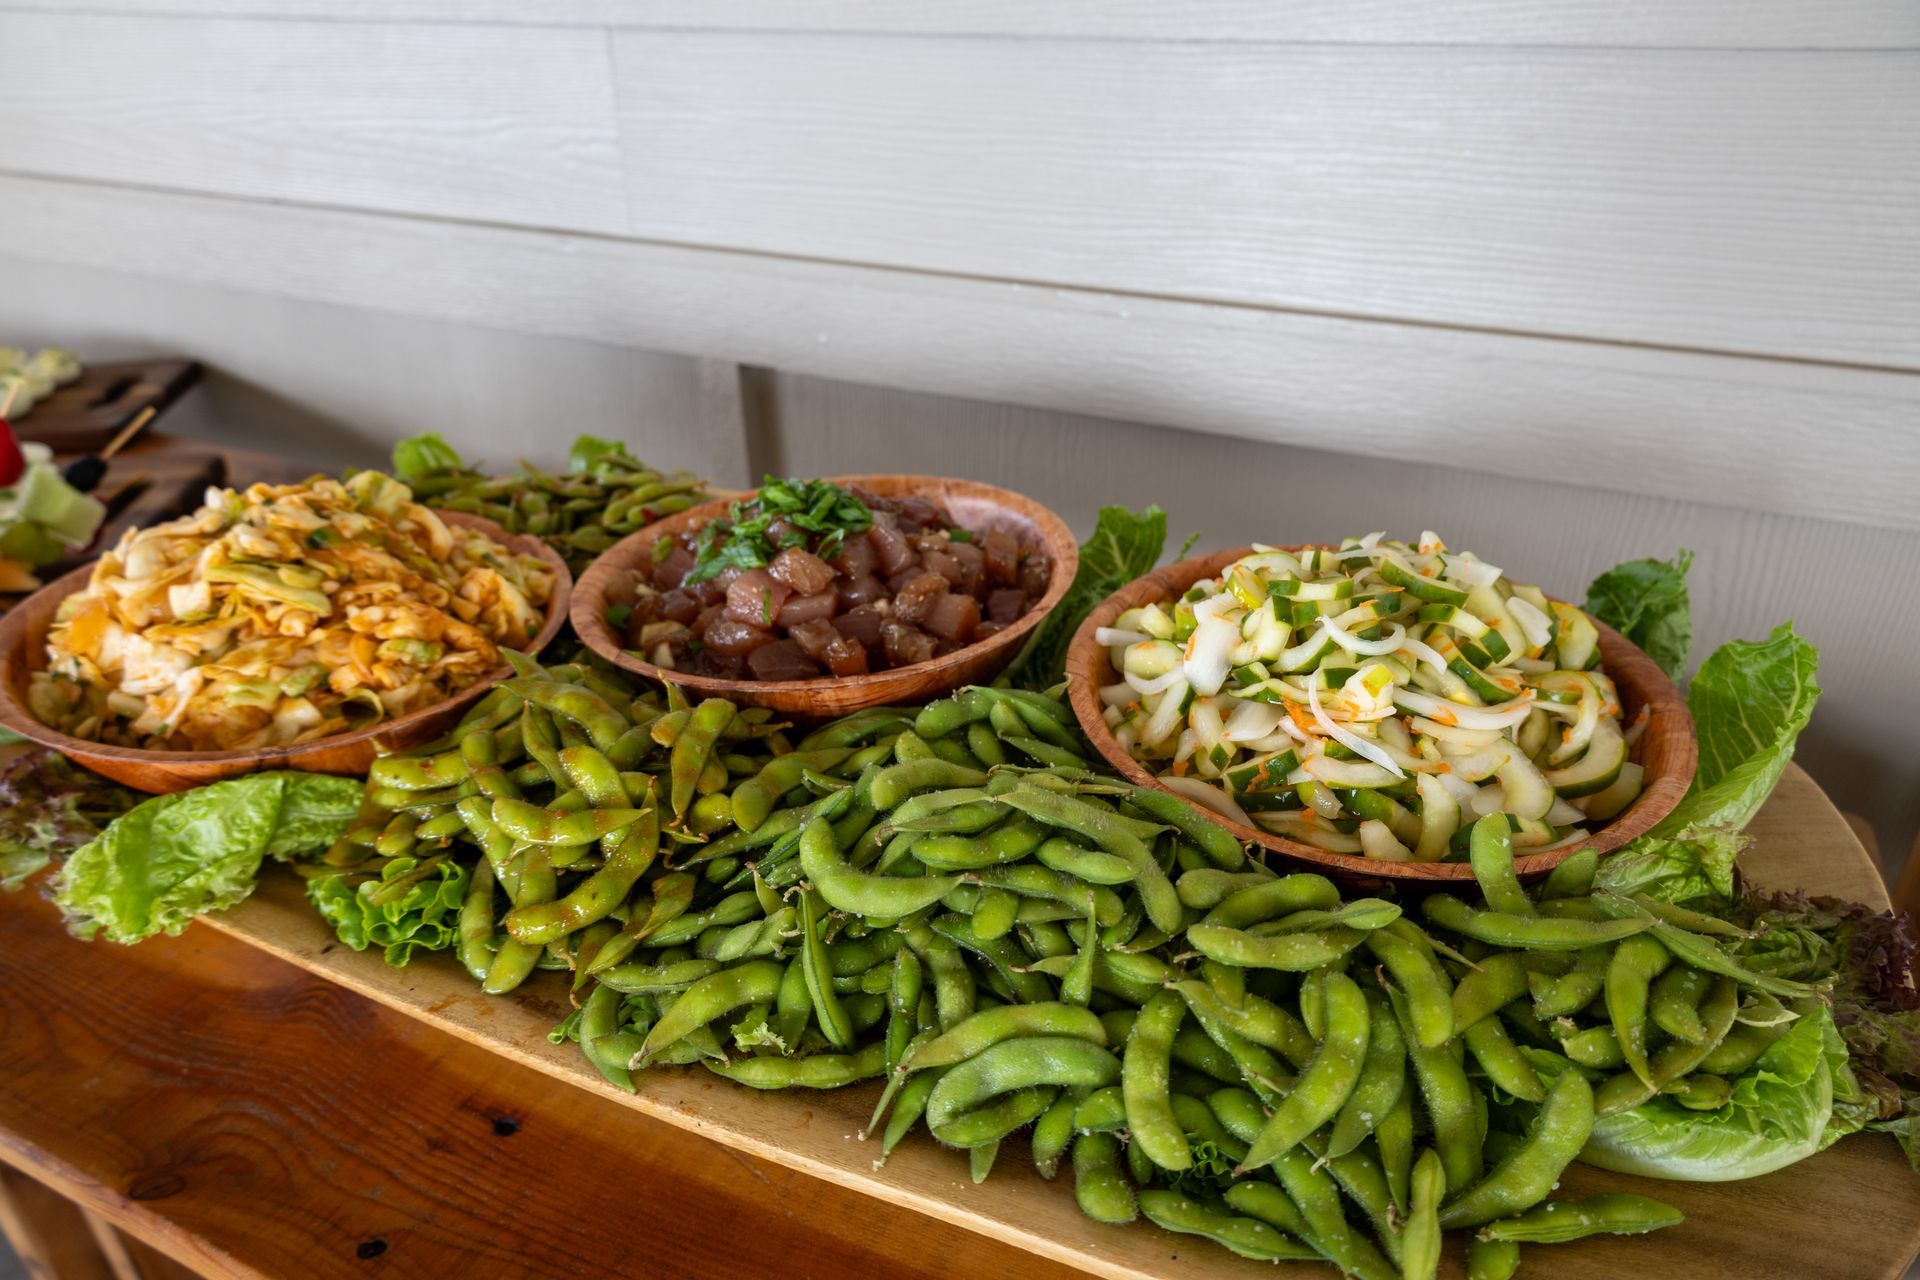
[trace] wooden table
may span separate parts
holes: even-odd
[[[1066,1276],[1072,1271],[1004,1244],[729,1149],[501,1059],[200,926],[129,949],[68,939],[49,905],[29,892],[0,900],[0,1158],[199,1273],[224,1277],[792,1276]],[[1780,1275],[1897,1277],[1920,1248],[1920,1196],[1891,1139],[1855,1137],[1813,1162],[1746,1185],[1740,1194],[1790,1210],[1796,1178],[1843,1178],[1856,1188],[1845,1219],[1797,1226],[1785,1215],[1765,1246]],[[1822,792],[1796,767],[1752,828],[1758,842],[1744,864],[1757,880],[1885,903],[1880,876]],[[1736,1274],[1702,1256],[1700,1275]]]

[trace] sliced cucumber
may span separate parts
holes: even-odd
[[[1382,579],[1392,586],[1400,588],[1417,599],[1435,603],[1463,606],[1467,603],[1468,592],[1435,578],[1430,578],[1415,572],[1390,554],[1382,558],[1379,568]]]
[[[1590,795],[1603,791],[1612,786],[1619,777],[1627,757],[1627,744],[1615,721],[1602,719],[1596,725],[1585,754],[1571,764],[1547,771],[1544,776],[1559,794],[1570,797]]]
[[[1395,861],[1409,861],[1414,859],[1414,853],[1397,838],[1385,822],[1374,820],[1368,820],[1361,823],[1357,834],[1363,855],[1373,859]]]
[[[1415,847],[1415,858],[1421,861],[1438,861],[1445,857],[1452,837],[1461,827],[1458,801],[1434,775],[1422,773],[1416,779],[1421,804],[1420,831]]]
[[[1614,782],[1607,787],[1575,801],[1590,819],[1603,822],[1613,819],[1637,798],[1644,786],[1644,768],[1637,763],[1629,761],[1623,763]]]
[[[1330,852],[1361,853],[1361,843],[1357,837],[1341,831],[1317,815],[1298,810],[1258,812],[1252,815],[1259,826],[1277,835],[1302,842]]]
[[[1591,620],[1581,610],[1555,600],[1552,604],[1552,615],[1558,624],[1555,642],[1556,662],[1562,670],[1583,671],[1597,659],[1598,632]]]
[[[1230,767],[1225,771],[1224,777],[1229,787],[1236,793],[1279,790],[1287,787],[1286,779],[1299,765],[1298,753],[1290,748]]]
[[[1527,819],[1542,819],[1551,810],[1557,797],[1555,790],[1538,768],[1514,744],[1509,744],[1506,761],[1497,771],[1504,794],[1503,808],[1512,815]]]
[[[1363,789],[1342,789],[1335,792],[1345,808],[1354,815],[1364,820],[1384,822],[1397,839],[1410,844],[1419,841],[1422,829],[1420,818],[1398,802],[1379,791]]]
[[[1394,774],[1377,764],[1367,761],[1349,761],[1333,759],[1330,755],[1324,754],[1308,759],[1302,767],[1315,779],[1335,787],[1350,788],[1378,788],[1391,785],[1399,780]]]

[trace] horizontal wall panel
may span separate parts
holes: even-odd
[[[1134,39],[1520,45],[1833,49],[1920,46],[1920,10],[1905,0],[1750,0],[1696,0],[1688,3],[1629,5],[1613,0],[1463,0],[1439,5],[1426,0],[1194,0],[1173,5],[1161,0],[933,0],[818,0],[799,6],[788,0],[548,0],[536,6],[520,0],[88,0],[89,12],[315,18],[659,26],[691,28]],[[46,0],[18,0],[0,7],[29,11],[71,8]]]
[[[332,205],[602,231],[621,230],[625,207],[612,122],[613,94],[604,32],[472,26],[262,22],[1,13],[0,166],[13,170]]]
[[[35,259],[135,272],[238,290],[682,353],[924,391],[1177,426],[1432,466],[1471,468],[1526,481],[1567,483],[1904,529],[1920,529],[1912,478],[1920,472],[1920,376],[1354,321],[595,239],[19,178],[0,178],[0,243],[30,247]],[[1171,453],[1137,459],[1143,475],[1182,461]]]
[[[1243,46],[620,31],[615,37],[633,233],[666,241],[1337,314],[1901,367],[1920,365],[1920,52],[1823,54]]]

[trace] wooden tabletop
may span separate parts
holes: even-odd
[[[499,1058],[200,926],[131,948],[77,942],[61,932],[53,908],[31,892],[0,897],[0,1157],[206,1276],[236,1277],[785,1276],[1066,1276],[1072,1271],[984,1237],[739,1153]],[[1819,789],[1796,767],[1757,821],[1747,867],[1756,880],[1885,903],[1885,890],[1872,863]],[[1866,1137],[1820,1159],[1864,1189],[1843,1255],[1860,1261],[1847,1275],[1896,1277],[1920,1245],[1920,1219],[1892,1141]],[[1782,1263],[1812,1244],[1782,1233]]]

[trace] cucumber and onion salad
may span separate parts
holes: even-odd
[[[1329,851],[1384,859],[1434,861],[1465,857],[1467,832],[1479,816],[1507,813],[1516,849],[1540,851],[1574,842],[1624,809],[1640,793],[1644,771],[1628,757],[1641,726],[1623,727],[1619,692],[1599,666],[1598,631],[1584,612],[1506,578],[1500,569],[1425,532],[1414,546],[1378,534],[1294,553],[1262,545],[1173,602],[1130,609],[1097,633],[1123,679],[1100,690],[1106,720],[1122,747],[1180,793],[1236,820]]]

